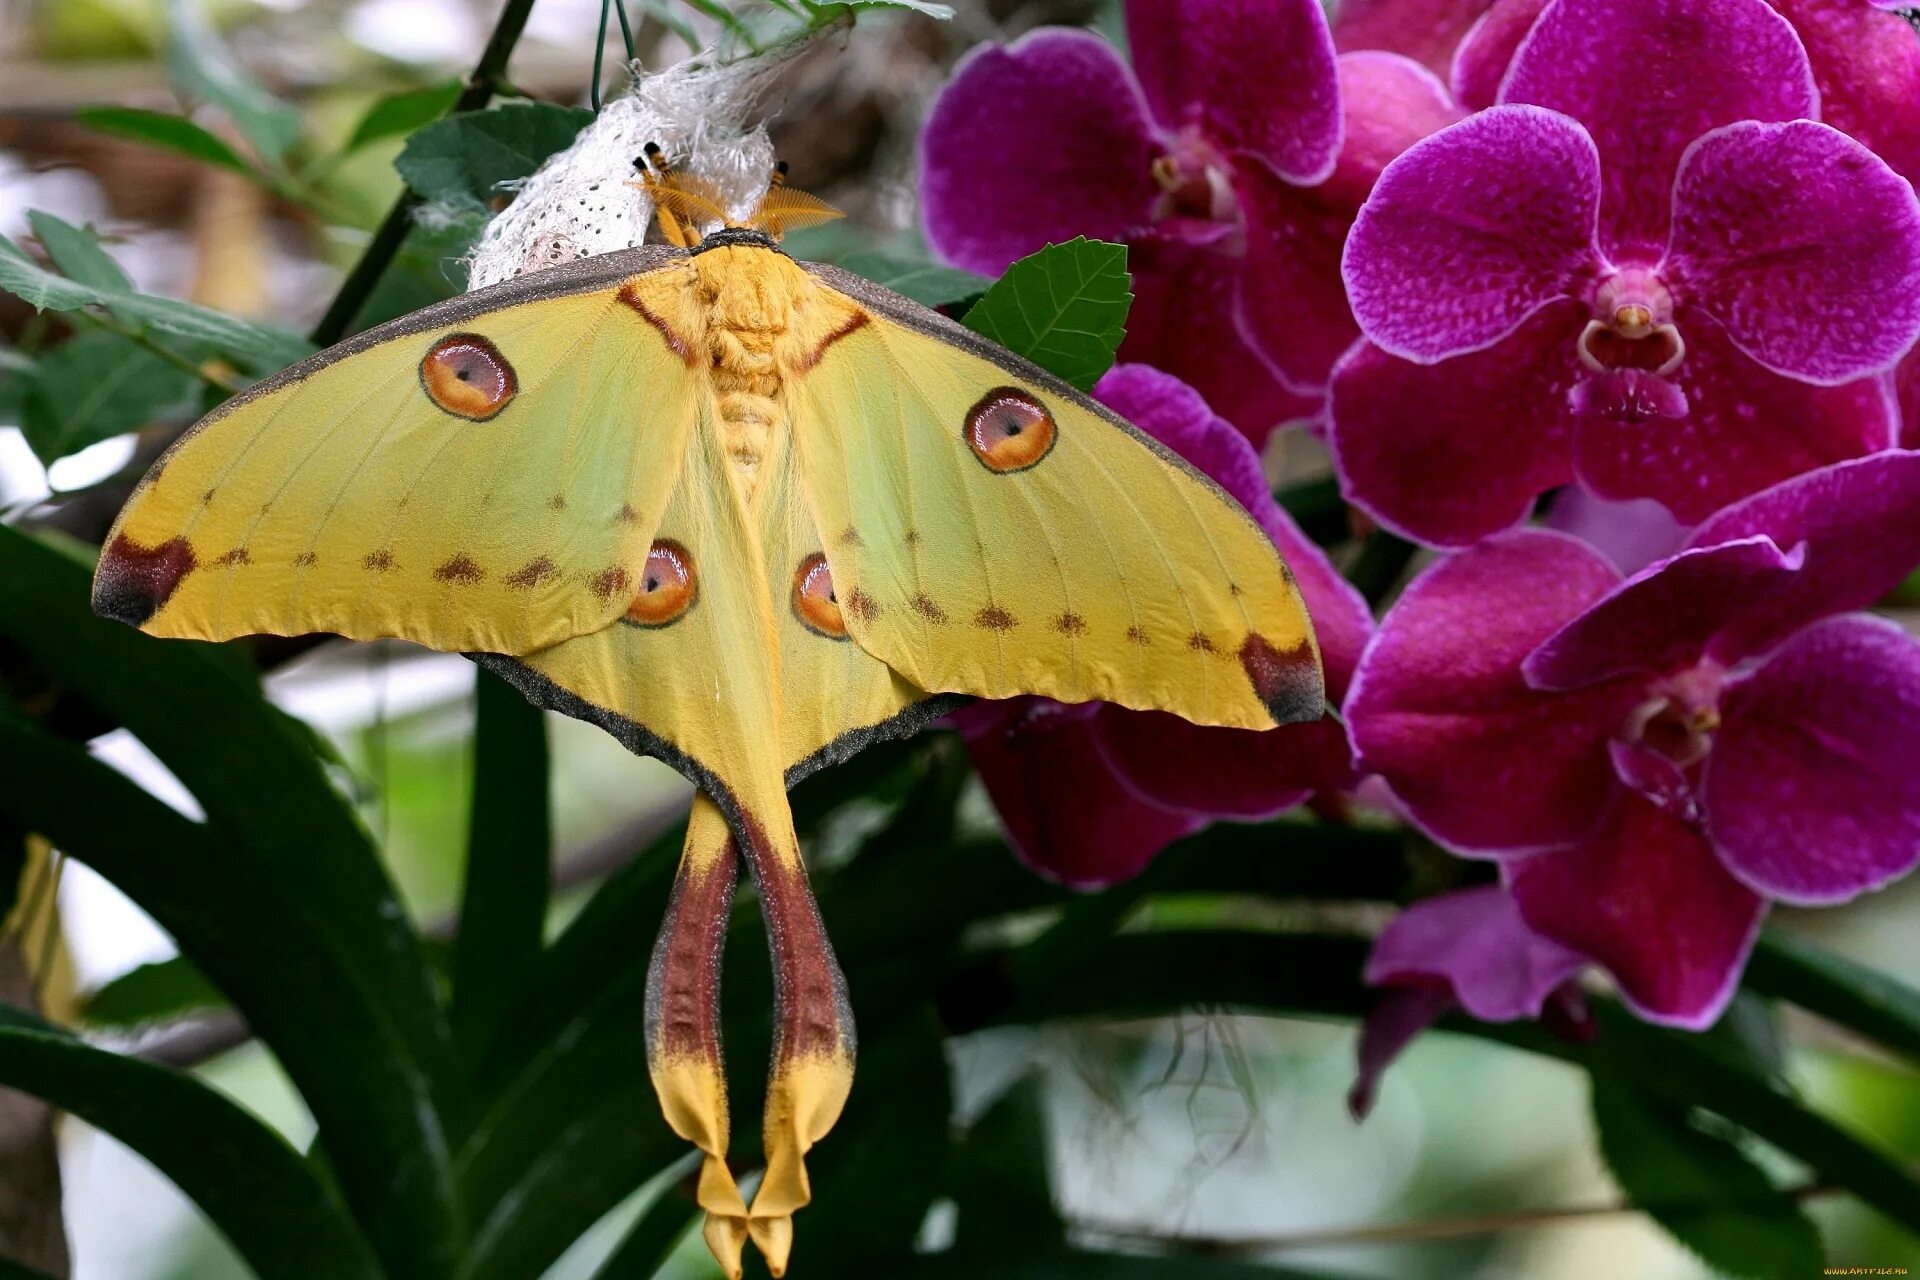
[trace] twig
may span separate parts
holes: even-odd
[[[309,336],[317,346],[331,346],[346,335],[351,325],[407,237],[419,199],[411,190],[405,190],[397,199],[336,294],[324,316]],[[525,28],[534,0],[507,0],[488,43],[449,115],[483,108],[497,92],[509,87],[504,75],[512,53]]]
[[[107,314],[90,311],[77,311],[68,313],[102,330],[123,338],[230,397],[240,389],[226,379],[157,342],[143,332],[123,324]]]
[[[1078,1218],[1072,1224],[1076,1229],[1113,1240],[1152,1247],[1164,1253],[1232,1257],[1245,1257],[1316,1248],[1443,1241],[1547,1227],[1563,1222],[1610,1216],[1645,1213],[1650,1210],[1725,1209],[1725,1204],[1639,1206],[1624,1200],[1406,1222],[1315,1229],[1265,1236],[1202,1237],[1159,1234]],[[1835,1193],[1843,1189],[1826,1183],[1810,1183],[1788,1189],[1784,1193],[1802,1202]]]

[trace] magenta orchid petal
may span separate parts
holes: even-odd
[[[1571,843],[1593,833],[1618,791],[1605,744],[1643,698],[1637,682],[1616,682],[1568,694],[1544,694],[1527,686],[1519,671],[1524,656],[1617,585],[1620,576],[1599,554],[1564,535],[1526,529],[1496,537],[1441,561],[1411,585],[1387,616],[1362,659],[1344,710],[1361,769],[1382,776],[1416,824],[1457,851],[1506,854]]]
[[[1332,698],[1339,699],[1372,629],[1372,613],[1364,597],[1352,586],[1274,500],[1258,455],[1230,423],[1214,413],[1197,391],[1169,374],[1145,365],[1122,363],[1110,370],[1093,389],[1095,397],[1170,448],[1218,483],[1256,519],[1285,558],[1312,616]]]
[[[1149,364],[1169,372],[1198,391],[1215,412],[1226,418],[1257,448],[1263,446],[1275,429],[1291,421],[1312,418],[1320,412],[1320,398],[1290,390],[1274,376],[1239,331],[1235,316],[1243,259],[1213,248],[1197,247],[1158,233],[1137,239],[1130,245],[1129,266],[1133,273],[1134,300],[1119,355],[1122,360]]]
[[[1160,192],[1150,177],[1152,162],[1163,149],[1131,72],[1108,44],[1086,32],[1044,28],[1007,47],[983,44],[965,57],[934,104],[921,137],[921,190],[927,239],[936,252],[957,266],[992,275],[1047,244],[1083,235],[1116,241],[1149,222]]]
[[[1341,141],[1340,103],[1333,41],[1319,0],[1129,0],[1125,10],[1133,66],[1158,121],[1169,130],[1195,130],[1215,147],[1253,155],[1290,181],[1306,185],[1322,181],[1332,169]],[[1075,145],[1091,147],[1089,140],[1066,133]]]
[[[1905,18],[1887,11],[1908,5],[1908,0],[1878,0],[1878,11],[1855,0],[1770,0],[1793,23],[1806,48],[1821,93],[1821,119],[1866,144],[1909,180],[1920,179],[1920,115],[1912,108],[1920,99],[1920,42]]]
[[[1321,187],[1328,201],[1346,210],[1349,219],[1371,194],[1384,167],[1418,141],[1458,122],[1463,116],[1445,86],[1429,69],[1408,58],[1384,51],[1343,54],[1338,63],[1346,135],[1333,173]]]
[[[1331,29],[1337,48],[1343,53],[1367,50],[1382,50],[1406,56],[1437,74],[1445,74],[1459,42],[1493,0],[1341,0]]]
[[[1681,671],[1697,664],[1717,635],[1744,609],[1782,592],[1799,574],[1804,556],[1799,546],[1785,551],[1763,535],[1685,551],[1633,576],[1530,652],[1521,668],[1530,686],[1544,690],[1571,690],[1630,674],[1661,674]]]
[[[1339,724],[1330,718],[1261,731],[1198,726],[1173,715],[1105,706],[1093,722],[1093,734],[1103,756],[1130,788],[1158,806],[1202,815],[1247,819],[1270,818],[1304,801],[1316,791],[1335,792],[1353,784],[1350,752]]]
[[[1893,393],[1897,402],[1901,425],[1901,444],[1907,448],[1920,447],[1920,346],[1900,363],[1893,375]]]
[[[1010,843],[1022,860],[1043,876],[1074,888],[1098,888],[1136,875],[1169,843],[1199,828],[1202,819],[1156,806],[1134,794],[1110,767],[1094,740],[1090,723],[1096,708],[1064,708],[1045,699],[1025,698],[1006,701],[998,713],[961,720],[971,758],[1007,830]]]
[[[1456,1006],[1451,994],[1439,986],[1389,988],[1363,1020],[1357,1043],[1357,1074],[1348,1096],[1348,1110],[1356,1121],[1363,1120],[1373,1108],[1381,1076],[1416,1038]]]
[[[1686,397],[1688,411],[1683,417],[1581,415],[1574,431],[1574,461],[1581,480],[1598,495],[1614,499],[1653,498],[1685,523],[1699,522],[1729,503],[1806,471],[1891,446],[1896,416],[1884,379],[1866,378],[1837,387],[1819,387],[1771,372],[1741,352],[1710,316],[1683,306],[1676,317],[1686,341],[1686,358],[1673,376]]]
[[[1539,1017],[1550,995],[1584,966],[1586,957],[1534,931],[1526,924],[1510,894],[1502,886],[1486,885],[1425,899],[1406,908],[1389,923],[1375,943],[1366,964],[1365,981],[1372,986],[1438,981],[1444,983],[1467,1012],[1481,1021],[1500,1022]]]
[[[1782,546],[1802,545],[1807,569],[1769,600],[1751,604],[1718,635],[1710,652],[1716,660],[1728,665],[1766,652],[1801,627],[1829,615],[1867,607],[1879,601],[1920,564],[1920,453],[1889,451],[1809,472],[1730,506],[1701,525],[1688,541],[1694,548],[1763,534]]]
[[[1528,926],[1602,963],[1615,978],[1627,1003],[1646,1019],[1696,1030],[1712,1025],[1731,998],[1765,912],[1765,901],[1727,874],[1697,829],[1629,792],[1595,838],[1570,848],[1537,854],[1508,866],[1510,888]]]
[[[1771,125],[1747,120],[1701,136],[1683,158],[1673,191],[1673,221],[1668,268],[1676,287],[1719,320],[1741,349],[1769,368],[1827,386],[1891,367],[1920,338],[1920,204],[1909,184],[1866,148],[1830,126],[1806,120]]]
[[[1798,633],[1751,674],[1729,685],[1721,699],[1722,721],[1702,784],[1707,825],[1723,862],[1748,886],[1777,900],[1810,905],[1842,902],[1905,875],[1920,863],[1920,775],[1912,766],[1920,756],[1920,643],[1888,619],[1852,614],[1819,623]]]
[[[1605,554],[1623,573],[1632,574],[1679,551],[1687,543],[1689,531],[1658,503],[1645,499],[1614,501],[1600,497],[1577,485],[1569,485],[1554,496],[1546,521],[1547,526],[1581,539]]]
[[[1557,0],[1541,17],[1522,44],[1501,93],[1501,102],[1534,104],[1567,114],[1585,126],[1598,148],[1605,183],[1600,242],[1610,255],[1658,254],[1667,240],[1673,178],[1684,150],[1704,132],[1740,120],[1778,121],[1817,117],[1818,97],[1805,53],[1791,26],[1761,0]]]
[[[1387,167],[1358,216],[1346,246],[1343,268],[1354,315],[1369,339],[1394,355],[1429,363],[1488,347],[1514,332],[1529,316],[1564,296],[1599,265],[1593,239],[1601,182],[1598,155],[1582,126],[1565,116],[1531,107],[1507,106],[1484,111],[1419,142]]]
[[[1358,335],[1341,274],[1342,251],[1350,227],[1385,166],[1415,142],[1460,119],[1444,87],[1424,67],[1396,54],[1367,52],[1342,56],[1338,62],[1347,133],[1333,174],[1318,186],[1302,187],[1283,181],[1263,166],[1242,166],[1234,180],[1246,228],[1246,260],[1241,277],[1237,316],[1240,329],[1277,378],[1296,389],[1316,390],[1325,386],[1334,363]]]
[[[1325,386],[1334,363],[1358,336],[1341,275],[1342,249],[1355,211],[1343,202],[1331,203],[1326,186],[1302,187],[1284,181],[1259,166],[1242,166],[1236,174],[1235,187],[1246,226],[1246,255],[1240,275],[1235,314],[1238,331],[1276,379],[1301,394],[1313,394]]]
[[[1700,818],[1699,808],[1692,785],[1685,771],[1670,757],[1646,742],[1615,739],[1609,743],[1609,753],[1617,776],[1623,783],[1672,816],[1697,825]]]
[[[1456,100],[1468,110],[1482,110],[1495,104],[1517,52],[1550,0],[1496,0],[1462,39],[1451,64],[1450,83]]]
[[[1402,360],[1363,340],[1336,367],[1330,389],[1328,438],[1344,493],[1382,525],[1415,540],[1440,546],[1463,546],[1525,520],[1537,494],[1571,481],[1571,422],[1565,406],[1577,374],[1574,345],[1584,319],[1577,303],[1562,302],[1532,317],[1514,335],[1492,348],[1429,366]]]

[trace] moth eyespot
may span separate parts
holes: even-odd
[[[1013,387],[1002,387],[988,393],[967,413],[962,437],[986,468],[999,473],[1017,472],[1033,466],[1046,456],[1056,441],[1057,429],[1051,414],[1032,396]]]
[[[693,561],[684,547],[670,539],[653,542],[640,577],[639,591],[627,608],[627,619],[643,627],[661,627],[676,621],[688,611],[696,601],[698,593]]]
[[[846,639],[848,634],[843,612],[835,590],[831,570],[823,553],[816,552],[803,559],[795,572],[792,590],[792,606],[796,615],[809,630],[831,639]]]
[[[487,421],[504,409],[517,393],[517,378],[511,366],[491,341],[478,335],[462,333],[449,336],[434,344],[420,364],[421,385],[430,399],[445,412],[474,421]]]

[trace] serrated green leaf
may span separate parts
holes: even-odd
[[[27,441],[43,464],[49,464],[101,441],[148,425],[163,418],[186,413],[195,405],[199,380],[178,366],[120,336],[105,332],[86,332],[58,346],[41,359],[25,390],[20,424]]]
[[[462,90],[458,80],[392,94],[379,98],[362,117],[340,151],[350,152],[375,141],[412,132],[440,118],[454,103]]]
[[[255,176],[251,166],[222,139],[185,117],[150,110],[112,106],[82,108],[75,116],[82,125],[113,136],[135,141],[251,177]]]
[[[290,1280],[379,1280],[383,1273],[353,1221],[303,1157],[274,1132],[223,1095],[183,1073],[90,1046],[16,1009],[0,1004],[0,1083],[37,1096],[109,1133],[148,1160],[193,1200],[258,1274]]]
[[[43,310],[72,311],[101,306],[123,320],[182,338],[197,340],[226,355],[253,373],[274,372],[311,354],[313,346],[296,335],[272,327],[250,323],[188,302],[94,286],[41,268],[25,251],[4,236],[0,236],[0,288]]]
[[[1602,1154],[1629,1200],[1712,1267],[1729,1275],[1766,1280],[1819,1274],[1823,1253],[1817,1230],[1796,1200],[1775,1187],[1757,1164],[1729,1139],[1694,1126],[1681,1108],[1659,1102],[1625,1084],[1594,1077],[1591,1104]]]
[[[955,11],[948,5],[928,0],[841,0],[845,7],[851,9],[879,8],[884,9],[900,9],[918,13],[943,21],[951,19]],[[836,7],[831,5],[815,5],[816,10]]]
[[[167,0],[168,41],[167,66],[178,90],[189,99],[219,107],[262,155],[277,163],[300,137],[300,119],[294,107],[271,94],[245,71],[208,25],[197,0]]]
[[[130,1030],[173,1020],[210,1009],[227,1007],[228,1000],[188,959],[178,956],[166,960],[140,965],[91,992],[81,1001],[80,1018],[89,1028]]]
[[[1016,262],[967,313],[964,323],[975,331],[1039,365],[1085,392],[1111,367],[1124,332],[1131,298],[1125,246],[1081,238],[1044,248]]]
[[[838,265],[925,306],[938,307],[983,294],[993,283],[990,278],[925,260],[912,260],[875,251],[863,250],[840,257]]]
[[[415,132],[394,164],[410,187],[420,198],[483,208],[498,194],[499,184],[530,176],[548,157],[567,146],[593,117],[591,111],[535,103],[505,105],[491,110],[458,114],[431,124]]]

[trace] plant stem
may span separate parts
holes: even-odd
[[[1373,606],[1379,606],[1404,573],[1418,549],[1415,545],[1381,529],[1369,535],[1363,543],[1359,554],[1346,575]]]
[[[325,315],[309,336],[317,346],[330,346],[346,336],[354,320],[406,239],[419,199],[410,189],[399,196],[336,294]],[[535,0],[507,0],[486,47],[449,114],[480,110],[506,85],[505,74],[508,61],[524,30]]]
[[[158,343],[141,331],[123,324],[104,312],[77,311],[69,313],[98,328],[123,338],[229,396],[236,394],[239,388],[229,381]]]

